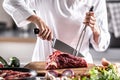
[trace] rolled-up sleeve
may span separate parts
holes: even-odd
[[[29,8],[30,7],[26,4],[25,0],[4,0],[3,5],[4,10],[10,15],[11,15],[11,16],[19,28],[20,27],[21,27],[29,23],[31,23],[25,19],[27,19],[27,18],[34,14],[33,10]]]
[[[99,0],[99,1],[95,7],[95,12],[96,16],[97,26],[99,27],[100,31],[99,41],[97,42],[99,42],[97,45],[93,38],[93,34],[90,40],[90,42],[91,42],[93,46],[96,51],[105,51],[108,47],[110,43],[110,34],[108,30],[108,26],[107,13],[106,4],[106,0]]]

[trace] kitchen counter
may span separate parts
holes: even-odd
[[[0,37],[0,43],[3,42],[22,42],[31,43],[35,43],[36,41],[36,39],[34,38],[29,38],[31,37],[27,38],[17,37]]]
[[[0,37],[0,42],[20,42],[31,43],[35,43],[36,39],[37,38],[30,38],[32,37],[27,38],[17,37]]]

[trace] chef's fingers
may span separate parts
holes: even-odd
[[[49,36],[52,35],[51,32],[51,31],[48,27],[46,34],[45,34],[42,36],[44,40],[48,40],[48,41],[52,39],[50,38],[49,40]]]
[[[86,16],[85,19],[83,23],[87,25],[87,26],[94,27],[94,26],[96,22],[96,20],[94,16],[94,13],[93,12],[89,13],[91,12],[87,13],[86,12]]]
[[[52,40],[53,38],[53,34],[51,29],[50,28],[49,34],[46,36],[48,41]]]
[[[91,16],[90,19],[90,24],[95,25],[96,21],[95,17],[93,16]]]
[[[92,19],[89,20],[89,19],[85,21],[86,22],[82,22],[88,26],[92,27],[91,28],[95,26],[96,22],[95,20],[90,20]]]
[[[46,39],[44,38],[47,33],[48,33],[48,29],[49,29],[47,25],[42,21],[39,21],[39,23],[37,25],[40,31],[38,35],[38,36],[44,40]]]
[[[52,40],[53,36],[53,32],[51,30],[50,34],[49,34],[47,39],[48,41]]]
[[[84,22],[87,20],[91,20],[95,21],[95,17],[93,12],[89,12],[85,14],[87,15],[86,16]]]
[[[43,32],[40,34],[39,35],[44,41],[45,39],[45,37],[48,32],[48,29],[46,27]]]
[[[51,31],[50,31],[46,34],[45,38],[47,38],[45,39],[49,41],[53,39],[48,37],[51,36]]]
[[[39,29],[40,30],[39,35],[43,33],[45,29],[45,25],[43,21],[39,21],[37,24],[37,25]]]
[[[88,12],[87,11],[86,16],[94,16],[94,12],[90,11],[92,12]]]
[[[107,66],[112,63],[109,62],[109,61],[104,58],[102,58],[101,62],[103,66]]]

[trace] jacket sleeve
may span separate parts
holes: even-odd
[[[107,16],[106,1],[107,0],[96,0],[98,1],[97,5],[96,5],[94,10],[95,10],[96,17],[97,25],[98,26],[100,30],[99,42],[100,43],[96,44],[93,38],[93,34],[91,37],[90,42],[92,43],[93,47],[96,51],[105,51],[108,47],[110,43],[110,34],[108,30],[108,25]]]
[[[11,16],[19,28],[20,27],[21,27],[29,23],[26,19],[32,15],[34,14],[33,10],[29,8],[28,4],[27,6],[27,1],[25,0],[4,0],[3,5],[4,10]]]

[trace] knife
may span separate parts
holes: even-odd
[[[71,54],[73,55],[73,52],[77,53],[77,51],[79,55],[77,56],[84,57],[81,53],[72,47],[65,43],[61,41],[56,38],[53,38],[52,41],[52,48],[53,48],[60,51]],[[34,28],[34,33],[37,34],[41,31],[37,28]],[[75,56],[76,55],[74,55],[74,56]]]

